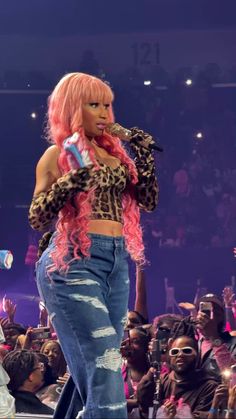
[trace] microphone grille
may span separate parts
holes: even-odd
[[[130,138],[132,134],[130,130],[123,127],[120,124],[116,123],[111,123],[107,125],[106,130],[110,135],[119,137],[119,138],[124,140],[126,139],[130,139]]]

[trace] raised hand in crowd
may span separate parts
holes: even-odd
[[[10,299],[6,299],[6,294],[3,299],[3,308],[7,315],[7,316],[9,323],[14,323],[15,314],[17,305],[13,303],[14,302]]]
[[[21,349],[25,349],[30,350],[32,346],[32,341],[33,327],[29,327],[26,332],[26,334],[23,334],[19,335],[17,339],[16,348]]]
[[[227,405],[227,409],[228,409],[227,415],[227,419],[234,419],[236,416],[236,385],[229,389],[228,407]]]
[[[63,386],[65,385],[68,380],[70,376],[70,373],[66,372],[65,373],[63,376],[59,376],[57,380],[56,379],[57,384],[59,384]]]
[[[136,279],[135,308],[134,307],[135,312],[137,312],[142,316],[145,321],[142,323],[148,323],[148,309],[147,298],[146,283],[146,279],[144,270],[137,264],[136,267]]]
[[[211,407],[209,412],[208,419],[216,419],[221,416],[219,416],[219,411],[221,411],[227,408],[227,405],[229,393],[228,385],[224,384],[220,384],[216,389],[215,392]]]
[[[39,316],[39,322],[40,326],[45,327],[48,325],[48,313],[45,306],[42,301],[40,301],[39,306],[39,311],[40,309]]]
[[[138,264],[136,266],[136,286],[135,301],[134,310],[128,311],[127,317],[126,328],[130,329],[134,327],[143,325],[148,323],[148,307],[147,302],[146,281],[145,274]]]
[[[163,405],[164,409],[164,412],[167,418],[174,418],[177,412],[177,410],[175,402],[170,398],[171,399],[167,399]]]
[[[224,304],[226,308],[229,307],[231,308],[235,301],[235,295],[231,286],[227,286],[225,287],[224,288],[222,294],[224,302]]]
[[[236,322],[234,314],[236,306],[235,295],[231,286],[225,286],[222,293],[225,307],[226,325],[226,330],[231,331],[231,332],[236,330]]]
[[[215,318],[211,319],[206,313],[199,311],[196,317],[196,323],[197,327],[200,331],[205,337],[218,338],[219,336],[219,332],[218,323]]]
[[[185,309],[185,310],[190,312],[190,314],[192,317],[196,317],[197,313],[197,312],[196,308],[194,304],[189,302],[181,302],[177,305],[181,308]]]

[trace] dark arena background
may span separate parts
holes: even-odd
[[[166,307],[165,278],[174,289],[176,301],[193,301],[197,283],[211,292],[221,293],[224,286],[234,284],[236,265],[233,250],[236,245],[236,8],[235,1],[152,0],[86,1],[18,1],[1,2],[0,9],[0,136],[1,140],[0,167],[0,249],[10,249],[14,256],[12,269],[0,271],[0,302],[5,295],[17,304],[16,321],[26,324],[38,324],[38,296],[35,283],[33,266],[39,235],[30,229],[26,218],[34,187],[36,163],[47,146],[44,133],[47,98],[57,81],[67,72],[81,71],[96,75],[109,82],[115,93],[115,119],[126,127],[138,126],[150,133],[164,147],[164,154],[155,153],[160,190],[159,206],[155,212],[142,215],[148,265],[145,270],[150,318],[173,307]],[[133,308],[135,287],[135,268],[130,264],[131,284],[130,308]]]

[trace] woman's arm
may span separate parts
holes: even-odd
[[[73,198],[79,191],[88,191],[93,186],[98,175],[91,166],[74,170],[71,171],[61,176],[57,163],[59,152],[57,147],[53,146],[48,149],[41,158],[37,166],[36,173],[36,185],[29,212],[29,223],[33,229],[41,231],[45,230],[51,223],[53,219],[57,216],[59,212],[69,200]]]
[[[146,285],[145,274],[144,272],[139,265],[136,265],[136,290],[135,303],[134,310],[136,311],[143,316],[143,318],[148,320],[148,311],[147,300]]]
[[[36,167],[36,182],[34,191],[33,196],[36,196],[43,192],[47,191],[52,185],[61,175],[58,165],[58,160],[60,153],[60,151],[57,146],[53,145],[48,148],[44,153],[40,159]]]

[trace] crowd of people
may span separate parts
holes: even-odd
[[[137,268],[136,281],[136,297],[134,309],[128,313],[120,350],[122,358],[122,371],[124,390],[129,418],[209,418],[236,418],[236,382],[235,378],[236,348],[236,303],[232,287],[225,287],[221,297],[214,294],[196,295],[193,303],[182,303],[181,307],[186,309],[186,315],[163,313],[152,320],[148,318],[148,309],[146,297],[144,272]],[[5,299],[5,317],[0,318],[2,333],[0,348],[1,364],[9,378],[7,381],[8,397],[13,397],[16,412],[32,414],[47,414],[59,418],[76,418],[77,414],[70,410],[71,399],[75,393],[75,387],[63,355],[58,338],[47,315],[46,307],[41,306],[38,331],[44,330],[50,331],[45,339],[34,331],[38,329],[16,323],[17,307],[10,299]]]
[[[158,219],[158,228],[154,227],[153,232],[159,243],[159,246],[172,247],[202,247],[209,248],[230,247],[234,245],[236,230],[236,200],[235,179],[236,173],[230,153],[235,154],[235,146],[233,142],[219,153],[217,149],[219,143],[211,136],[204,133],[208,137],[201,140],[196,139],[193,148],[187,159],[175,168],[173,167],[169,172],[160,172],[160,177],[165,185],[164,191],[164,198],[160,205],[160,211]],[[165,173],[167,177],[163,179]],[[167,198],[169,203],[167,208]]]
[[[211,248],[232,247],[235,241],[236,229],[236,199],[235,178],[236,174],[234,160],[236,148],[236,129],[235,110],[230,89],[217,89],[200,86],[188,87],[183,85],[179,88],[174,87],[167,93],[160,95],[159,102],[154,96],[155,92],[150,86],[150,92],[143,93],[143,97],[147,97],[145,113],[146,124],[163,144],[165,152],[158,159],[158,168],[160,187],[160,202],[157,215],[150,216],[146,222],[148,230],[158,246],[170,248],[188,248],[192,247]]]

